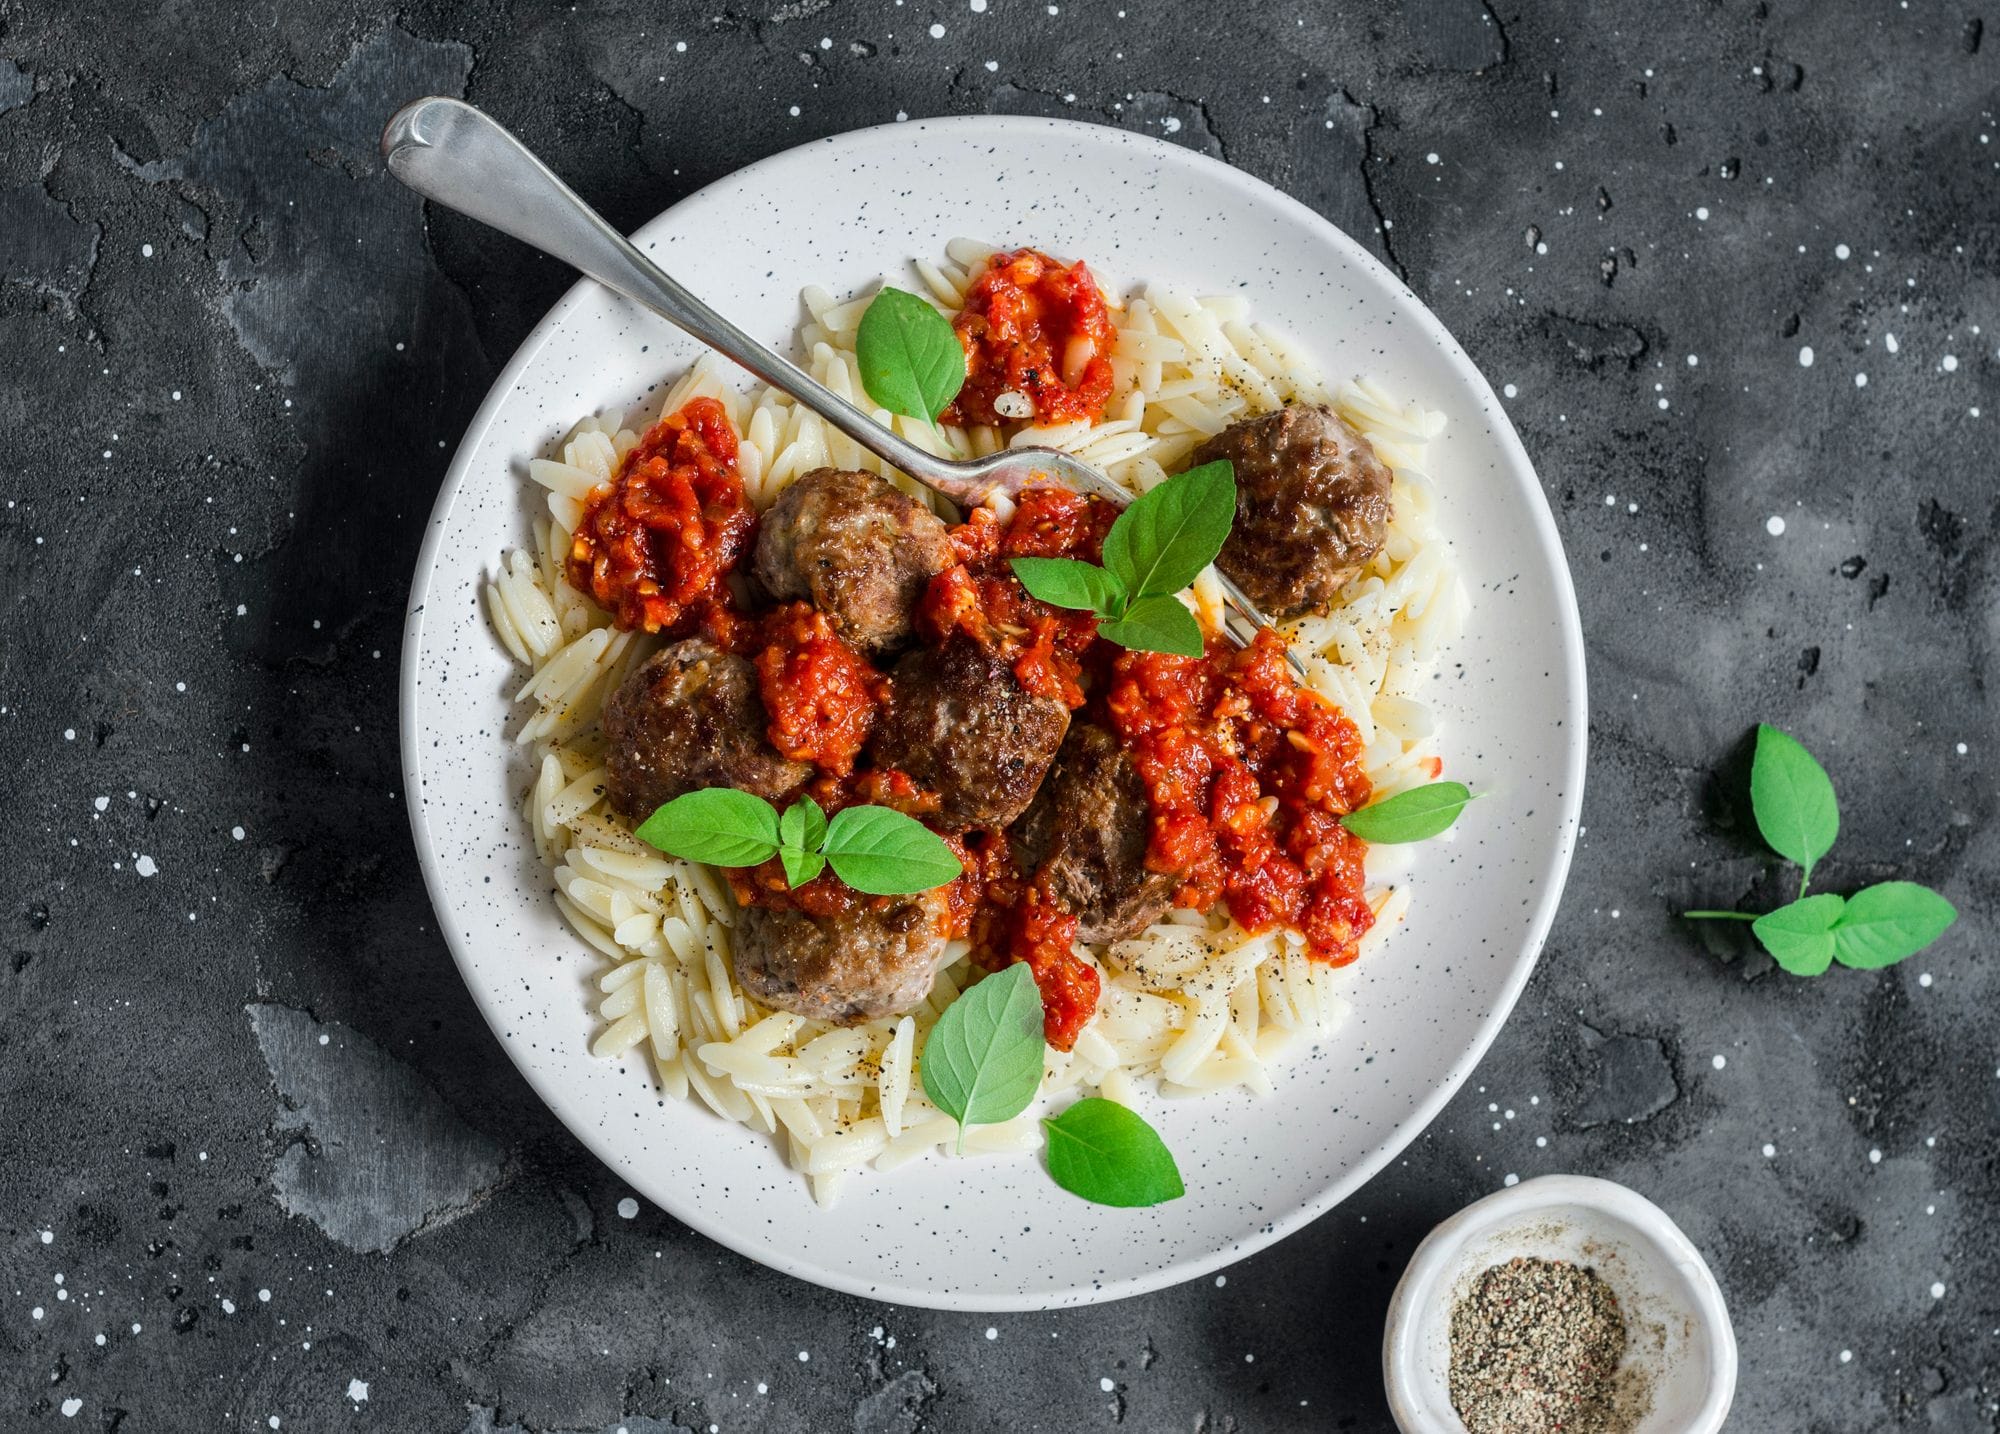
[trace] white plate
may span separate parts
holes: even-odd
[[[1447,771],[1488,794],[1461,819],[1456,837],[1417,852],[1415,906],[1406,927],[1356,971],[1353,1017],[1339,1037],[1288,1066],[1275,1095],[1156,1103],[1147,1111],[1179,1158],[1188,1195],[1155,1210],[1107,1210],[1063,1196],[1034,1159],[938,1160],[850,1180],[836,1210],[819,1210],[770,1141],[654,1091],[643,1062],[591,1058],[591,985],[602,961],[562,924],[518,807],[525,784],[509,696],[523,679],[486,624],[479,586],[504,549],[527,545],[540,498],[524,467],[586,413],[628,410],[696,357],[695,342],[587,281],[569,292],[526,341],[497,381],[460,445],[436,504],[413,582],[402,668],[402,749],[416,845],[441,925],[466,981],[504,1047],[555,1114],[633,1187],[701,1232],[763,1263],[829,1287],[895,1302],[956,1309],[1018,1310],[1090,1303],[1139,1293],[1220,1268],[1290,1233],[1360,1187],[1430,1121],[1484,1052],[1527,980],[1563,888],[1582,794],[1586,701],[1580,626],[1558,537],[1532,468],[1489,385],[1421,302],[1358,245],[1301,205],[1245,174],[1165,142],[1069,121],[974,117],[883,126],[810,144],[755,164],[688,197],[634,236],[667,269],[755,335],[788,348],[807,282],[842,294],[964,235],[1085,258],[1110,289],[1150,277],[1193,293],[1235,292],[1315,354],[1329,379],[1364,373],[1448,416],[1431,462],[1472,599],[1472,616],[1428,697],[1446,725]]]

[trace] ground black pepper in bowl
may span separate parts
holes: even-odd
[[[1486,1269],[1453,1307],[1450,1322],[1449,1388],[1452,1404],[1472,1434],[1624,1434],[1632,1427],[1631,1415],[1618,1398],[1616,1372],[1627,1345],[1627,1328],[1614,1291],[1593,1270],[1566,1262],[1522,1257]]]

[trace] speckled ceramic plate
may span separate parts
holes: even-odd
[[[1286,1069],[1272,1098],[1221,1095],[1149,1108],[1186,1174],[1187,1197],[1154,1210],[1106,1210],[1062,1196],[1035,1160],[931,1161],[850,1182],[836,1210],[820,1211],[770,1141],[656,1092],[642,1063],[591,1058],[591,981],[601,962],[564,926],[518,810],[527,777],[510,739],[518,674],[484,619],[478,588],[503,549],[526,544],[540,497],[524,467],[585,413],[628,409],[697,355],[694,342],[587,281],[571,291],[519,349],[466,433],[440,493],[414,579],[403,655],[403,751],[416,843],[441,924],[468,984],[507,1051],[558,1116],[631,1186],[703,1233],[761,1262],[826,1286],[899,1303],[978,1310],[1031,1309],[1111,1300],[1210,1272],[1284,1237],[1355,1190],[1424,1128],[1478,1061],[1525,984],[1558,902],[1575,832],[1584,766],[1585,688],[1579,618],[1558,538],[1533,470],[1494,393],[1448,333],[1399,280],[1318,215],[1255,179],[1185,149],[1113,129],[1027,118],[968,118],[894,125],[820,141],[760,162],[689,197],[635,236],[671,272],[749,330],[784,348],[799,321],[802,284],[847,291],[962,234],[1087,258],[1110,286],[1152,277],[1188,292],[1237,292],[1316,354],[1329,378],[1364,372],[1448,416],[1432,461],[1474,606],[1432,692],[1452,770],[1487,792],[1450,841],[1423,847],[1413,865],[1418,897],[1407,925],[1358,972],[1348,1027]]]

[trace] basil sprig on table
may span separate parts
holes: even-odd
[[[781,815],[768,800],[734,788],[710,788],[688,793],[662,805],[634,833],[658,850],[689,860],[725,867],[754,866],[778,856],[790,886],[797,887],[816,877],[828,863],[845,884],[867,894],[902,895],[926,891],[959,877],[963,866],[942,839],[911,817],[890,808],[866,805],[845,808],[830,820],[810,797],[799,798]]]
[[[1341,817],[1342,826],[1371,845],[1402,844],[1428,839],[1450,828],[1474,795],[1461,783],[1445,781],[1410,789]]]
[[[1132,502],[1115,520],[1104,541],[1102,565],[1069,558],[1018,557],[1011,560],[1012,569],[1030,594],[1055,606],[1094,613],[1100,637],[1127,648],[1193,657],[1203,653],[1203,640],[1198,623],[1178,597],[1217,556],[1232,527],[1237,499],[1232,463],[1220,459],[1172,476]]]
[[[1948,900],[1924,886],[1901,880],[1876,883],[1847,898],[1836,894],[1806,895],[1812,869],[1833,845],[1839,830],[1838,805],[1830,778],[1802,744],[1777,728],[1759,724],[1750,780],[1752,810],[1760,833],[1772,850],[1801,867],[1799,899],[1765,914],[1703,910],[1682,912],[1686,919],[1728,919],[1752,922],[1752,933],[1781,968],[1795,975],[1818,976],[1836,962],[1856,970],[1890,966],[1927,947],[1955,922],[1957,912]]]
[[[863,386],[870,398],[892,412],[934,423],[963,387],[967,373],[965,352],[951,324],[937,309],[917,295],[885,286],[866,309],[856,333],[856,356]]]
[[[1019,962],[977,983],[951,1003],[932,1027],[919,1059],[925,1096],[959,1123],[959,1150],[969,1125],[1003,1123],[1026,1111],[1039,1090],[1044,1068],[1043,1004],[1030,967]],[[1149,1206],[1179,1197],[1185,1192],[1175,1162],[1161,1138],[1143,1118],[1116,1102],[1095,1097],[1083,1099],[1055,1118],[1045,1120],[1048,1171],[1059,1186],[1084,1199],[1112,1206]]]

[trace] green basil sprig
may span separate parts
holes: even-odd
[[[1949,901],[1926,887],[1906,881],[1879,882],[1845,898],[1836,894],[1806,895],[1812,869],[1832,846],[1839,829],[1838,804],[1830,778],[1802,744],[1777,728],[1759,724],[1750,781],[1752,808],[1761,836],[1774,851],[1801,867],[1800,898],[1764,915],[1726,910],[1683,911],[1686,919],[1726,919],[1752,922],[1752,933],[1780,967],[1793,975],[1818,976],[1835,963],[1855,969],[1877,969],[1894,964],[1930,945],[1954,923],[1957,913]]]
[[[1204,651],[1199,625],[1178,597],[1217,556],[1232,527],[1237,499],[1232,463],[1219,460],[1174,475],[1133,501],[1116,519],[1104,540],[1102,566],[1070,558],[1013,558],[1012,569],[1030,594],[1055,606],[1091,612],[1099,619],[1099,636],[1126,648],[1193,657]]]
[[[950,322],[933,306],[915,294],[887,286],[869,303],[856,332],[856,355],[862,383],[869,397],[894,413],[935,422],[961,390],[967,375],[965,351]]]
[[[793,888],[805,884],[830,864],[839,878],[855,890],[878,895],[914,894],[945,884],[961,875],[962,865],[942,839],[914,819],[893,809],[868,804],[846,808],[829,820],[810,796],[797,799],[781,816],[768,800],[733,788],[710,788],[688,793],[661,806],[636,829],[635,836],[658,849],[683,859],[730,867],[755,866],[777,855]]]
[[[1341,822],[1351,833],[1370,843],[1380,845],[1409,843],[1431,838],[1450,828],[1474,795],[1461,783],[1445,781],[1410,789],[1341,817]]]

